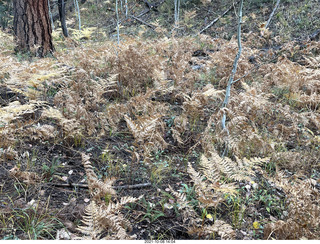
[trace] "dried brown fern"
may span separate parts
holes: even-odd
[[[240,160],[237,156],[235,161],[234,161],[227,157],[222,158],[215,152],[210,152],[210,157],[208,158],[202,156],[200,163],[204,168],[203,172],[208,172],[215,175],[222,174],[235,181],[252,181],[251,177],[255,175],[253,168],[255,167],[259,167],[265,164],[270,161],[269,157],[264,158],[260,158],[254,157],[250,159],[244,158]],[[211,178],[207,176],[209,179]],[[215,169],[215,171],[212,170]]]
[[[82,154],[82,162],[85,168],[88,182],[89,190],[92,199],[89,205],[86,207],[82,222],[84,225],[78,227],[78,230],[86,236],[81,239],[118,239],[122,240],[127,239],[132,239],[136,236],[131,236],[126,233],[131,230],[131,225],[121,212],[121,209],[127,204],[141,199],[128,196],[120,198],[119,201],[114,202],[113,199],[117,195],[116,191],[111,187],[115,179],[107,179],[104,181],[100,181],[94,172],[89,156]]]
[[[183,224],[187,226],[187,228],[192,228],[193,226],[197,226],[201,223],[201,219],[198,215],[194,208],[191,206],[189,201],[188,201],[185,193],[178,192],[174,191],[172,187],[169,184],[169,188],[175,198],[176,198],[178,209],[180,212],[182,216],[182,218]]]
[[[216,208],[219,204],[225,200],[223,196],[224,193],[235,194],[234,186],[227,184],[220,185],[219,180],[220,176],[216,169],[203,154],[201,158],[201,163],[206,176],[205,177],[193,169],[190,163],[188,165],[188,172],[193,182],[194,182],[195,190],[201,209],[207,209],[211,207]],[[212,238],[213,233],[217,233],[222,239],[232,239],[235,237],[235,233],[230,225],[221,220],[215,220],[214,225],[208,224],[204,225],[203,218],[201,218],[187,200],[186,195],[175,191],[170,186],[170,190],[177,200],[178,208],[182,216],[183,222],[187,229],[189,235],[204,238]],[[213,169],[213,172],[208,171]]]
[[[82,154],[82,163],[84,166],[86,172],[89,190],[93,200],[100,204],[102,198],[108,197],[109,198],[116,195],[116,191],[112,188],[112,184],[114,183],[115,179],[110,179],[106,178],[105,181],[103,181],[99,180],[93,169],[93,167],[90,161],[89,162],[90,157],[85,154]]]
[[[123,240],[128,239],[133,239],[135,236],[128,235],[126,229],[131,230],[131,225],[129,221],[120,213],[120,211],[124,204],[137,201],[138,199],[130,197],[124,197],[126,198],[121,198],[120,203],[114,204],[110,201],[108,205],[101,204],[97,205],[96,201],[93,201],[86,207],[82,222],[84,225],[78,227],[78,230],[83,234],[87,236],[82,239],[88,239],[97,240],[104,239],[108,240],[113,239]]]
[[[235,233],[231,225],[228,224],[221,220],[215,220],[214,224],[203,224],[203,220],[197,213],[194,208],[190,205],[189,201],[187,201],[185,193],[180,193],[175,191],[169,186],[170,189],[177,201],[178,210],[182,216],[183,224],[187,228],[189,236],[195,236],[199,238],[210,239],[214,236],[214,233],[216,233],[223,239],[235,239]]]
[[[287,195],[288,209],[288,217],[285,221],[280,220],[276,222],[267,224],[264,229],[264,238],[269,240],[272,236],[278,239],[302,239],[300,238],[314,239],[318,238],[320,231],[320,209],[319,205],[320,193],[315,187],[317,182],[312,179],[301,180],[297,178],[295,180],[291,181],[287,179],[280,173],[276,177],[274,181],[279,188],[280,186]]]
[[[185,113],[190,117],[192,122],[195,119],[204,119],[205,117],[205,107],[208,106],[210,101],[217,99],[221,101],[223,100],[223,97],[224,91],[219,90],[215,89],[212,85],[207,85],[207,86],[203,88],[203,91],[197,92],[195,92],[190,96],[184,93],[180,93],[176,95],[182,97],[184,101],[182,107]]]
[[[84,70],[77,70],[73,75],[74,81],[70,82],[64,89],[62,89],[55,95],[54,100],[55,105],[60,109],[64,117],[71,120],[73,119],[79,124],[81,124],[84,129],[83,133],[90,135],[97,133],[97,125],[101,122],[97,115],[100,109],[100,106],[103,102],[104,87],[100,84],[92,79],[90,77]]]
[[[55,132],[51,125],[44,125],[39,128],[37,126],[29,129],[31,133],[32,132],[36,134],[35,137],[45,137],[43,136],[49,137],[58,136],[62,138],[60,139],[74,141],[82,137],[82,134],[83,128],[76,119],[68,119],[57,109],[50,107],[46,109],[42,111],[41,118],[42,120],[51,119],[55,120],[56,122],[56,130]]]
[[[236,181],[251,180],[250,176],[254,174],[252,168],[252,167],[261,165],[269,161],[269,158],[260,159],[260,158],[245,159],[241,160],[237,158],[235,162],[228,158],[221,158],[218,154],[213,152],[209,158],[202,154],[200,161],[201,173],[197,172],[189,162],[187,170],[194,184],[195,191],[199,202],[199,207],[206,210],[212,207],[217,208],[221,203],[225,201],[225,195],[236,195],[237,193],[234,185],[229,183],[228,184],[221,182],[221,174],[223,174],[229,178]],[[231,239],[235,238],[235,233],[232,226],[221,220],[215,220],[213,225],[204,224],[203,220],[198,216],[196,212],[187,200],[185,194],[176,192],[170,187],[171,190],[177,201],[183,220],[184,224],[187,228],[190,235],[196,235],[199,237],[210,237],[211,233],[216,233],[223,239]]]
[[[149,157],[150,153],[159,150],[164,150],[168,145],[163,138],[164,130],[164,123],[161,118],[161,115],[147,116],[139,116],[134,122],[132,119],[125,115],[124,118],[130,131],[133,135],[137,143],[137,145],[141,145],[144,151],[144,155],[146,158]]]
[[[22,181],[28,184],[36,184],[41,182],[41,178],[37,173],[33,172],[26,171],[22,171],[16,166],[9,170],[9,172],[10,176]]]

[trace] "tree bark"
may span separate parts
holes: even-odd
[[[17,51],[29,51],[37,56],[42,57],[49,53],[52,53],[54,50],[51,33],[52,31],[49,19],[49,15],[48,0],[13,0],[14,18],[14,30],[17,47]]]
[[[67,37],[68,37],[68,32],[66,24],[66,16],[65,1],[63,0],[58,0],[59,18],[60,16],[61,25],[63,32],[64,36]]]

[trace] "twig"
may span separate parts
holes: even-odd
[[[131,17],[140,22],[149,27],[153,29],[156,27],[148,23],[137,17],[133,15],[128,15]]]
[[[233,66],[233,68],[231,74],[229,78],[228,84],[226,89],[226,93],[224,101],[222,105],[222,109],[226,108],[228,104],[230,96],[231,87],[234,82],[234,77],[237,70],[238,61],[239,61],[242,50],[241,37],[241,32],[242,16],[243,0],[241,0],[239,11],[238,29],[237,31],[238,49],[239,49],[234,61]],[[229,135],[229,132],[225,125],[226,121],[226,112],[224,109],[222,119],[222,129],[227,131],[227,135]],[[224,156],[227,150],[228,145],[226,145],[226,147],[224,151],[222,156]]]
[[[141,12],[137,17],[141,17],[147,13],[151,11],[150,10],[148,7],[147,9]]]
[[[151,186],[151,183],[140,183],[142,184],[128,185],[118,186],[114,186],[115,189],[135,189],[147,187]]]
[[[151,183],[140,183],[142,184],[129,185],[117,186],[113,186],[114,189],[134,189],[147,187],[151,186]],[[84,184],[70,183],[71,184],[65,183],[47,183],[47,184],[58,187],[75,187],[84,188],[88,188],[88,184]]]
[[[252,73],[252,71],[260,67],[260,65],[258,65],[254,67],[242,76],[236,80],[232,81],[232,85],[233,84],[244,78],[250,74]]]
[[[278,0],[269,18],[265,27],[267,29],[275,12],[279,5],[280,1],[281,0]]]
[[[224,13],[215,19],[210,23],[206,27],[199,31],[199,35],[200,34],[209,28],[216,23],[219,19],[225,15],[237,5],[240,1],[240,0],[235,3],[237,4],[232,4]]]

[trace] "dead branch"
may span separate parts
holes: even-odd
[[[153,29],[156,27],[148,23],[137,17],[133,15],[128,15],[131,17],[136,20],[149,27]]]
[[[57,187],[73,187],[84,188],[88,188],[88,184],[84,184],[70,183],[46,183],[49,185]],[[117,186],[113,186],[114,189],[137,189],[151,186],[151,183],[140,183],[142,184],[129,185]]]
[[[216,23],[219,19],[225,15],[237,5],[240,1],[240,0],[238,1],[234,4],[233,4],[223,13],[218,17],[211,22],[210,23],[210,24],[206,26],[206,27],[199,31],[199,35],[200,34],[209,28]]]
[[[265,27],[267,29],[275,12],[279,5],[280,1],[281,0],[278,0],[269,18]]]

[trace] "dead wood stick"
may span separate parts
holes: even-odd
[[[65,183],[47,183],[50,185],[58,187],[74,187],[85,188],[89,188],[88,185],[89,184],[85,184],[69,183],[71,184]],[[129,185],[117,186],[113,186],[114,189],[135,189],[147,187],[151,186],[151,183],[140,183],[142,184]]]
[[[150,10],[148,7],[147,9],[141,12],[137,17],[141,17],[147,13],[151,11]]]
[[[128,15],[131,17],[140,22],[149,27],[153,29],[156,27],[148,23],[137,17],[133,15]]]
[[[199,34],[200,34],[209,28],[216,23],[219,19],[225,15],[231,10],[240,2],[240,0],[238,1],[234,4],[233,4],[221,15],[215,19],[208,25],[204,28],[201,30],[200,30]]]
[[[275,12],[279,5],[280,1],[281,0],[278,0],[269,18],[266,24],[265,28],[267,29]]]
[[[258,65],[256,66],[251,69],[246,73],[242,76],[236,80],[232,81],[231,85],[232,84],[233,84],[244,78],[250,74],[252,73],[252,71],[257,69],[262,65]]]
[[[151,183],[140,183],[142,184],[128,185],[118,186],[114,186],[115,189],[135,189],[147,187],[151,186]]]

